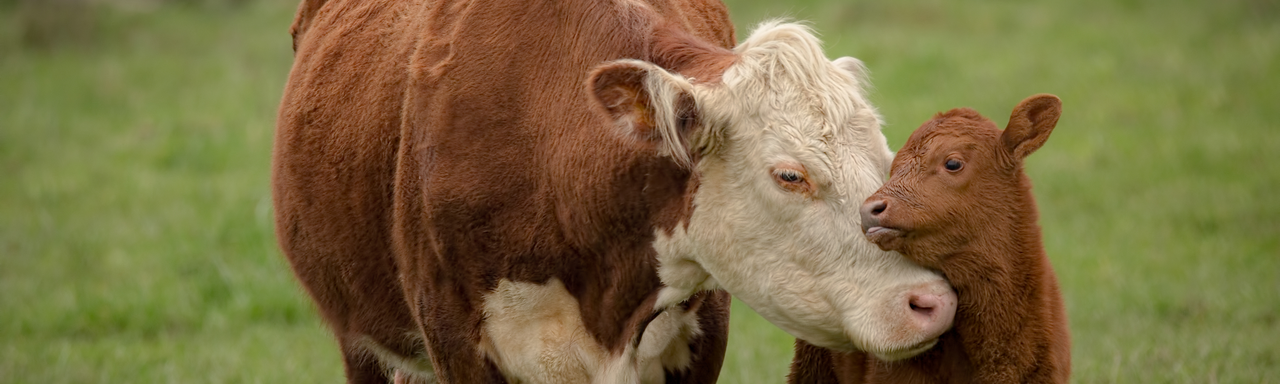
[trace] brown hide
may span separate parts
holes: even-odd
[[[597,342],[615,352],[623,348],[650,313],[660,285],[652,243],[655,229],[672,228],[688,217],[697,180],[688,169],[656,154],[654,142],[625,137],[588,95],[588,76],[597,65],[623,57],[645,60],[699,81],[715,81],[730,62],[735,36],[724,6],[717,0],[627,2],[555,1],[305,0],[290,30],[295,39],[295,61],[279,110],[273,165],[273,189],[279,244],[340,343],[349,382],[387,382],[386,372],[362,347],[372,341],[406,358],[428,354],[441,383],[504,382],[479,350],[482,297],[502,279],[540,283],[556,277],[579,302],[583,322]],[[672,382],[714,382],[723,359],[730,297],[725,292],[706,292],[684,305],[698,312],[701,335],[690,342],[694,358],[689,371],[666,373]]]
[[[962,108],[940,113],[914,132],[895,157],[889,181],[867,200],[863,208],[863,227],[869,239],[885,250],[893,250],[922,265],[943,271],[960,297],[953,329],[942,336],[934,349],[903,361],[883,362],[863,353],[839,353],[798,341],[789,379],[791,383],[1066,383],[1070,372],[1070,343],[1066,316],[1055,275],[1043,250],[1037,212],[1029,179],[1023,171],[1023,159],[1042,145],[1057,122],[1061,109],[1057,96],[1036,94],[1017,105],[1004,132],[974,110]]]

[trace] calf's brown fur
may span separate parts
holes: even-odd
[[[1029,180],[1023,170],[1023,159],[1044,144],[1061,114],[1061,102],[1056,96],[1041,94],[1024,99],[1014,110],[1004,131],[972,109],[961,108],[938,114],[913,133],[894,160],[889,181],[866,201],[862,209],[863,228],[868,238],[883,249],[897,251],[921,265],[941,270],[958,293],[959,304],[953,329],[942,336],[934,348],[918,356],[900,361],[878,361],[863,353],[844,353],[818,348],[798,340],[789,381],[795,383],[1066,383],[1070,370],[1070,343],[1066,316],[1056,278],[1043,249],[1037,211]]]

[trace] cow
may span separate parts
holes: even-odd
[[[790,376],[792,383],[1066,383],[1070,372],[1070,342],[1067,320],[1057,280],[1043,249],[1036,205],[1031,190],[1031,183],[1023,169],[1023,160],[1046,142],[1061,113],[1061,101],[1054,95],[1040,94],[1026,98],[1014,110],[1004,131],[972,109],[960,108],[937,114],[913,133],[895,157],[889,181],[866,200],[860,212],[866,236],[882,249],[898,251],[917,263],[942,271],[956,290],[960,301],[952,330],[944,334],[936,347],[911,359],[887,362],[861,353],[841,353],[798,342]]]
[[[876,111],[867,99],[865,67],[855,58],[828,59],[810,29],[797,23],[767,22],[738,45],[724,5],[715,0],[470,1],[456,0],[305,0],[293,24],[295,59],[278,112],[272,179],[277,241],[296,275],[338,341],[348,382],[555,383],[715,382],[724,356],[731,293],[785,331],[819,346],[900,358],[928,349],[950,325],[955,294],[942,276],[868,242],[859,231],[858,204],[881,184],[891,158]]]

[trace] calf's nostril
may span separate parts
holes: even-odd
[[[877,216],[883,213],[887,208],[887,203],[882,200],[878,201],[870,202],[870,212],[873,216]]]
[[[878,200],[873,200],[864,203],[863,206],[863,215],[878,216],[883,214],[884,210],[888,209],[888,201]]]
[[[865,233],[872,228],[880,226],[880,220],[879,216],[887,209],[887,203],[883,200],[866,201],[860,210],[862,229]]]

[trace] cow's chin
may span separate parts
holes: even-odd
[[[870,354],[883,361],[889,362],[901,360],[913,357],[925,352],[934,347],[938,342],[938,338],[934,338],[922,342],[913,346],[904,349],[881,351],[869,351]]]
[[[866,345],[858,346],[847,342],[839,345],[824,345],[820,342],[816,340],[811,341],[806,339],[810,344],[840,352],[849,353],[859,352],[868,354],[881,361],[890,362],[902,360],[911,358],[926,352],[938,344],[940,337],[934,337],[909,345],[901,345],[889,346],[881,344],[879,345]]]

